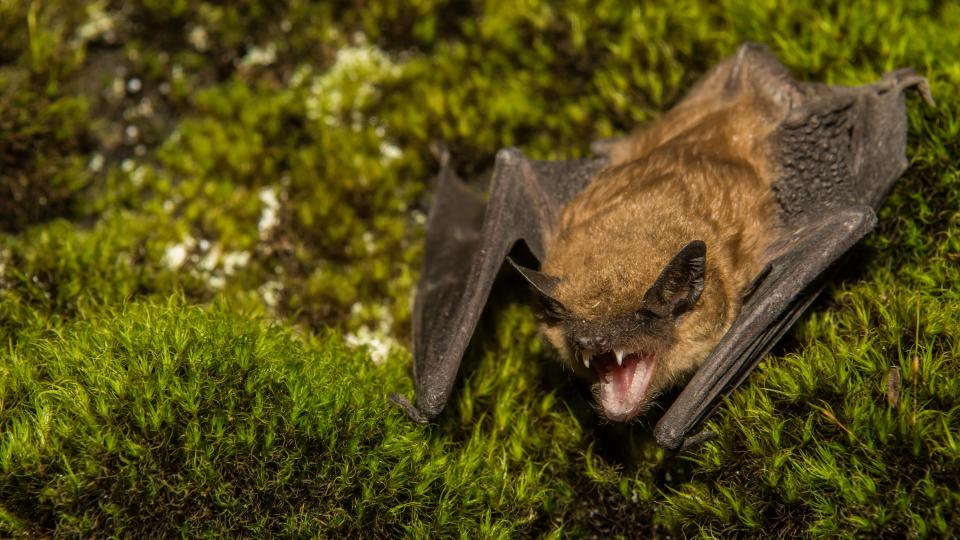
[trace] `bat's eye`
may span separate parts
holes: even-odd
[[[635,312],[635,318],[639,321],[647,321],[655,319],[660,317],[655,313],[649,309],[645,308],[642,308]]]
[[[567,318],[567,311],[561,303],[554,299],[541,295],[540,296],[540,300],[541,314],[543,318],[554,322],[563,320]]]

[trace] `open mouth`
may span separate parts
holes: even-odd
[[[647,391],[653,372],[654,358],[653,354],[641,352],[607,351],[599,354],[589,355],[585,350],[582,357],[585,367],[592,368],[598,379],[599,389],[598,400],[608,418],[613,421],[626,421],[640,413],[646,403]]]

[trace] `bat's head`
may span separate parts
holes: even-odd
[[[704,311],[698,304],[705,287],[706,245],[698,239],[685,245],[664,264],[653,261],[646,264],[651,269],[634,272],[612,283],[597,271],[577,276],[553,275],[517,267],[538,294],[543,333],[559,352],[562,360],[581,376],[595,383],[594,392],[604,415],[612,421],[626,421],[645,411],[654,398],[682,373],[691,369],[690,340],[684,331],[685,323],[698,318],[697,314]],[[580,282],[576,288],[564,286],[564,280]],[[695,325],[703,327],[705,323],[694,320]]]

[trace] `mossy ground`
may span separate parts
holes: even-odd
[[[960,32],[960,6],[947,2],[680,2],[664,6],[616,2],[364,2],[77,2],[11,0],[0,9],[0,536],[204,535],[209,536],[618,536],[949,536],[960,534],[960,152]],[[938,109],[910,100],[910,169],[881,211],[879,227],[790,336],[712,418],[718,439],[684,455],[668,455],[651,443],[648,425],[599,426],[579,385],[554,370],[536,337],[532,316],[519,297],[504,287],[471,352],[451,405],[436,426],[416,426],[385,402],[388,392],[411,393],[408,324],[433,163],[430,141],[445,140],[466,177],[484,171],[498,148],[515,144],[539,159],[582,156],[592,140],[624,132],[667,109],[703,71],[747,40],[765,43],[801,78],[840,84],[865,83],[896,67],[911,66],[929,78]],[[888,402],[888,373],[897,366],[902,376],[897,407]]]

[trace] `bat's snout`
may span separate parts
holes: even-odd
[[[576,336],[573,338],[575,342],[581,349],[600,350],[607,350],[607,339],[602,336],[590,335],[585,336]]]

